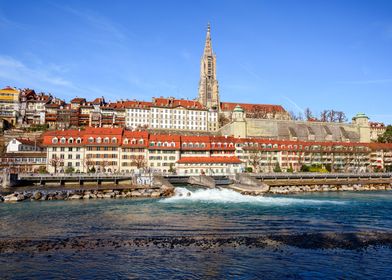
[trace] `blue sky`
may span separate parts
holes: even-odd
[[[222,101],[281,104],[288,110],[299,111],[310,106],[315,112],[332,108],[345,111],[350,119],[356,112],[366,112],[372,120],[392,123],[392,1],[371,0],[367,1],[356,0],[262,1],[116,1],[40,1],[0,0],[0,86],[28,87],[51,93],[67,100],[76,96],[84,96],[90,99],[104,95],[107,100],[126,99],[150,100],[154,96],[172,96],[191,99],[196,97],[199,77],[199,65],[204,43],[207,22],[211,22],[213,48],[217,55],[217,71]]]

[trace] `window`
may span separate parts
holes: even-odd
[[[57,144],[58,143],[58,139],[57,138],[53,138],[52,141],[53,144]]]
[[[68,154],[68,159],[72,159],[72,154]]]
[[[65,144],[66,143],[66,139],[64,138],[65,137],[61,138],[60,142],[62,143],[60,144]]]
[[[68,141],[68,143],[72,144],[74,142],[73,138],[69,138]]]
[[[68,150],[70,152],[72,152],[73,148],[71,147],[69,147]]]
[[[93,143],[94,142],[94,138],[93,137],[89,137],[88,140],[89,143]]]
[[[107,137],[104,138],[104,143],[109,143],[109,138]]]
[[[80,144],[82,142],[81,138],[77,138],[76,141],[76,143]]]
[[[113,137],[111,140],[112,143],[117,143],[117,138]]]
[[[100,137],[96,138],[96,142],[99,143],[103,142],[102,141],[102,139],[103,138]]]

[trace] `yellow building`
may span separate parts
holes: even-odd
[[[0,90],[0,119],[3,119],[7,121],[11,124],[14,125],[16,124],[19,111],[19,104],[20,90],[19,90],[15,88],[7,87],[5,88]]]

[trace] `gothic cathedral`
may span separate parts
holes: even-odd
[[[207,34],[205,43],[204,52],[201,61],[201,67],[198,98],[198,101],[206,107],[215,109],[219,110],[220,101],[219,98],[219,89],[218,82],[216,78],[216,56],[212,49],[211,37],[210,32],[210,26],[208,23]]]

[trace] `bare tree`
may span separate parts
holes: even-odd
[[[295,113],[294,111],[290,111],[289,113],[293,121],[294,120],[303,120],[303,116],[302,112]]]
[[[136,166],[137,168],[138,169],[145,168],[147,164],[147,163],[143,155],[139,155],[141,156],[135,156],[132,161],[131,164],[132,166]]]
[[[250,165],[253,167],[253,172],[258,172],[260,167],[261,155],[260,151],[256,150],[258,149],[252,149],[254,150],[249,150],[250,153],[249,160]]]
[[[53,155],[55,156],[50,160],[49,164],[53,167],[54,167],[54,173],[57,173],[57,168],[61,166],[61,164],[63,161],[63,159],[57,157],[57,155]]]
[[[323,122],[327,122],[328,120],[328,110],[323,110],[320,114],[320,121]]]
[[[222,113],[220,113],[218,118],[219,126],[221,127],[229,123],[230,123],[231,119],[227,117]]]
[[[86,157],[85,159],[84,157],[83,164],[86,168],[87,172],[90,170],[90,166],[93,166],[94,164],[94,160],[93,162],[90,158]]]
[[[342,111],[336,111],[336,119],[335,117],[336,122],[343,123],[343,122],[347,122],[347,118],[344,112]]]
[[[310,108],[306,108],[304,112],[305,116],[305,120],[309,121],[314,119],[314,117],[312,111],[311,112]]]

